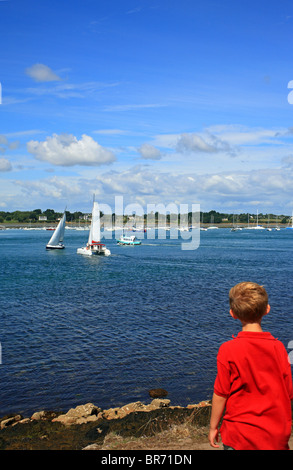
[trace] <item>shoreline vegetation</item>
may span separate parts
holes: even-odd
[[[259,224],[267,227],[286,226],[292,222],[292,216],[286,215],[264,214],[263,213],[251,214],[247,213],[235,214],[221,213],[213,210],[208,212],[181,214],[172,214],[168,213],[162,214],[158,212],[141,215],[128,215],[104,214],[100,211],[101,221],[105,226],[114,227],[118,225],[139,225],[145,227],[160,227],[163,221],[167,227],[185,224],[191,225],[195,219],[202,227],[207,227],[213,225],[220,227],[231,227],[236,226],[243,227]],[[17,228],[28,227],[45,228],[52,225],[56,225],[62,216],[62,213],[56,212],[52,209],[47,209],[45,212],[40,209],[36,209],[32,211],[18,211],[10,212],[0,211],[0,226],[3,228]],[[66,222],[68,227],[73,226],[83,227],[88,225],[91,215],[90,213],[84,213],[77,211],[73,213],[66,211]]]
[[[91,403],[80,405],[66,412],[38,411],[28,418],[18,414],[7,415],[0,418],[0,450],[139,450],[168,449],[173,450],[209,448],[207,438],[211,407],[211,401],[204,401],[197,404],[184,407],[178,406],[171,406],[169,399],[154,398],[148,405],[138,401],[120,407],[104,410]]]
[[[203,401],[197,404],[184,407],[170,405],[170,400],[157,398],[147,405],[140,402],[131,403],[120,407],[103,410],[91,403],[72,408],[67,413],[47,411],[36,412],[28,419],[18,414],[8,415],[0,418],[0,450],[15,450],[55,451],[70,450],[75,451],[88,450],[114,453],[118,451],[175,451],[222,450],[221,442],[219,449],[211,448],[208,441],[208,434],[211,411],[211,401]],[[289,449],[293,450],[293,433],[289,441]]]

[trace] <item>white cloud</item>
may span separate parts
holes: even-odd
[[[19,143],[20,142],[16,141],[9,142],[6,136],[4,135],[0,135],[0,153],[4,153],[8,150],[14,150],[19,147]]]
[[[199,175],[195,173],[188,173],[180,174],[173,172],[154,171],[151,167],[141,165],[134,168],[120,172],[111,171],[97,176],[96,184],[102,197],[106,199],[115,195],[122,195],[133,201],[138,201],[142,196],[146,202],[165,203],[171,203],[175,198],[183,203],[200,203],[218,210],[229,207],[242,207],[244,211],[248,211],[247,203],[258,200],[264,205],[271,208],[283,201],[291,201],[292,173],[285,169],[267,169],[256,171],[234,171]]]
[[[237,125],[216,125],[208,128],[207,131],[215,135],[220,137],[231,145],[241,146],[250,145],[255,145],[268,144],[281,145],[283,144],[282,137],[286,138],[292,135],[292,128],[280,128],[276,129],[258,128],[260,127],[253,128]]]
[[[2,172],[11,171],[12,169],[12,168],[11,164],[9,160],[5,158],[0,158],[0,172]]]
[[[207,153],[213,153],[222,151],[230,153],[235,152],[229,144],[225,141],[211,134],[203,137],[195,133],[183,133],[180,137],[177,143],[177,150],[180,151],[202,152]]]
[[[37,63],[39,64],[35,64],[30,67],[26,68],[26,74],[31,77],[31,78],[37,82],[43,82],[58,81],[62,79],[49,67],[43,64]]]
[[[199,136],[195,134],[188,134],[184,133],[180,138],[177,144],[177,149],[180,151],[190,150],[191,151],[214,152],[215,151],[214,147],[209,144],[206,142]]]
[[[161,159],[162,156],[160,150],[153,146],[153,145],[147,143],[143,143],[138,149],[138,151],[143,159],[157,160]]]
[[[21,187],[30,198],[39,198],[51,200],[55,199],[59,200],[61,199],[65,201],[73,196],[82,194],[82,187],[77,180],[73,179],[75,178],[65,180],[61,178],[54,176],[54,177],[37,181],[16,181],[16,184]]]
[[[91,194],[95,193],[99,201],[112,207],[115,201],[115,196],[122,195],[124,199],[124,204],[137,203],[144,204],[144,210],[149,203],[157,204],[182,203],[190,204],[198,202],[203,210],[215,209],[224,212],[232,212],[238,210],[249,213],[257,205],[260,211],[267,211],[277,210],[281,213],[286,213],[286,207],[292,203],[292,183],[293,169],[284,168],[253,171],[230,171],[199,175],[195,172],[178,173],[169,171],[156,171],[149,165],[139,165],[122,171],[108,171],[85,178],[79,177],[55,177],[28,181],[13,181],[14,188],[20,188],[27,205],[50,207],[61,210],[66,203],[70,210],[82,210],[87,211],[90,206]],[[8,191],[1,187],[2,192],[1,199],[2,203],[9,203]]]
[[[63,134],[59,135],[53,134],[53,137],[47,137],[45,141],[41,142],[37,141],[31,141],[27,143],[27,148],[30,153],[34,155],[36,159],[49,162],[54,165],[61,166],[72,166],[76,165],[97,166],[104,164],[110,164],[116,160],[114,153],[104,148],[89,136],[84,134],[80,140],[70,134]]]

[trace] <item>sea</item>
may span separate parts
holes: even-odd
[[[112,254],[108,257],[97,256],[87,257],[77,254],[77,248],[86,244],[88,234],[84,231],[65,230],[65,250],[45,250],[51,233],[46,230],[5,229],[0,231],[0,370],[1,376],[0,399],[0,417],[13,412],[27,417],[36,411],[46,410],[66,412],[71,408],[90,402],[104,409],[121,406],[133,402],[150,403],[149,389],[165,388],[171,405],[184,406],[211,399],[216,372],[216,357],[219,346],[237,334],[242,326],[229,315],[228,293],[232,286],[241,281],[253,281],[264,285],[269,295],[271,311],[263,320],[262,327],[283,342],[290,356],[293,337],[293,230],[244,230],[232,232],[228,227],[200,232],[199,247],[192,250],[183,250],[181,235],[174,239],[165,231],[165,238],[155,233],[152,240],[144,233],[139,246],[119,246],[114,235],[105,241]]]

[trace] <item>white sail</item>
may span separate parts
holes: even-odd
[[[90,229],[88,242],[90,245],[95,242],[100,242],[100,212],[98,203],[94,201],[93,206],[92,213],[92,217]]]
[[[64,210],[64,213],[58,224],[58,225],[53,234],[47,245],[47,247],[59,247],[63,246],[62,243],[64,239],[65,227],[66,217],[66,213]]]
[[[87,245],[85,247],[77,248],[77,253],[88,256],[96,255],[100,255],[109,256],[111,253],[109,249],[102,243],[100,241],[101,236],[100,229],[100,212],[98,203],[93,201],[92,217]]]

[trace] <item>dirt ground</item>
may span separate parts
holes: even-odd
[[[220,441],[219,448],[212,448],[208,441],[208,427],[198,429],[187,425],[182,425],[174,426],[170,429],[151,437],[134,438],[126,439],[121,436],[109,433],[106,437],[102,446],[100,446],[98,450],[105,450],[109,451],[114,450],[146,450],[150,451],[157,450],[178,450],[182,451],[189,450],[199,450],[197,451],[208,450],[217,451],[223,449]],[[293,450],[293,436],[292,434],[289,444],[290,450]]]

